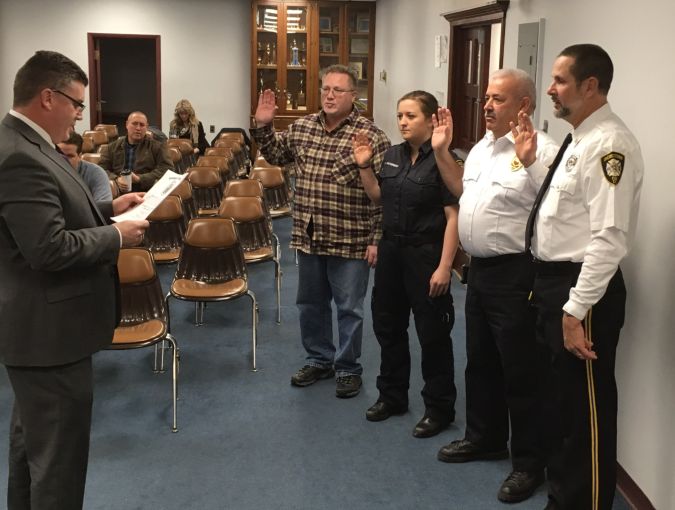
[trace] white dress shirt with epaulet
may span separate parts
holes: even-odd
[[[572,133],[573,139],[567,149],[544,197],[537,217],[532,245],[534,257],[546,261],[563,261],[584,262],[577,283],[570,291],[570,297],[562,309],[582,320],[589,308],[599,301],[605,292],[609,281],[616,271],[620,262],[626,255],[634,237],[637,219],[644,167],[639,143],[620,118],[612,112],[609,104],[605,104],[584,120]],[[543,162],[536,161],[530,168],[543,168]]]

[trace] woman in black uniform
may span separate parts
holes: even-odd
[[[413,430],[414,437],[432,437],[447,427],[454,419],[454,406],[456,398],[452,346],[450,334],[454,321],[454,313],[450,291],[451,267],[458,243],[458,199],[449,192],[439,174],[439,166],[461,163],[449,150],[452,133],[451,121],[447,109],[439,109],[435,96],[423,91],[412,91],[398,101],[398,126],[404,142],[389,149],[385,154],[381,170],[376,177],[370,165],[372,151],[366,135],[358,135],[353,139],[354,154],[365,190],[373,202],[383,206],[383,237],[379,244],[372,304],[374,330],[381,349],[381,366],[377,381],[379,399],[365,413],[369,421],[380,421],[407,411],[410,368],[410,356],[407,332],[411,308],[420,343],[424,384],[422,395],[426,411]]]

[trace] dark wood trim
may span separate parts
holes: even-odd
[[[485,21],[484,17],[491,19],[496,13],[504,17],[509,6],[510,0],[496,0],[494,3],[465,10],[455,11],[444,13],[442,15],[448,22],[452,23],[458,21],[463,21],[468,19],[472,19],[479,23]]]
[[[654,506],[636,483],[619,463],[617,463],[617,488],[618,490],[633,510],[655,510]]]

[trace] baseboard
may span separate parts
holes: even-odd
[[[621,494],[633,510],[655,510],[655,508],[644,493],[636,483],[619,463],[617,463],[617,488]]]

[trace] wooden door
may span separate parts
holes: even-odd
[[[454,146],[468,151],[483,137],[485,130],[485,120],[483,115],[484,97],[489,75],[489,56],[491,25],[455,29],[453,45],[455,52],[452,83],[453,83],[451,107],[453,111],[455,134]]]

